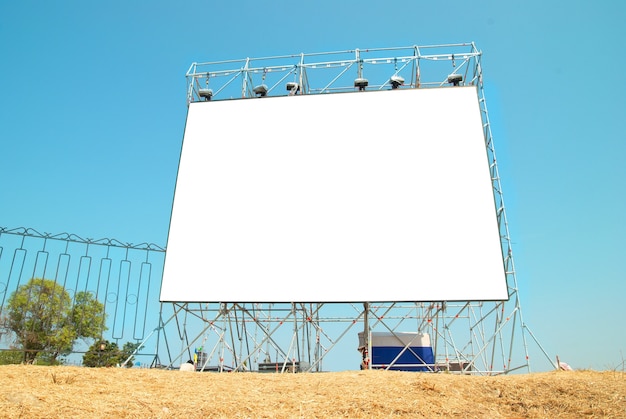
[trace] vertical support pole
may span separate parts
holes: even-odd
[[[304,65],[304,55],[302,52],[300,55],[300,61],[298,67],[298,81],[300,88],[301,94],[305,94],[307,93],[305,88],[304,81],[304,75],[305,77],[304,70],[305,72]]]
[[[363,337],[364,341],[361,349],[362,353],[362,358],[361,369],[371,369],[370,355],[371,347],[370,339],[369,320],[369,302],[363,303],[364,311],[364,324]]]
[[[246,61],[243,69],[242,70],[242,76],[243,78],[242,83],[242,87],[241,98],[246,98],[247,96],[248,84],[248,79],[249,75],[248,70],[250,58],[246,58]]]

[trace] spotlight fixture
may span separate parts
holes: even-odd
[[[404,78],[398,75],[395,75],[390,78],[390,82],[392,86],[392,89],[396,89],[400,86],[404,84]]]
[[[368,85],[368,80],[364,78],[360,77],[354,80],[354,86],[358,88],[360,92],[361,91],[364,91],[365,89]]]
[[[291,95],[294,95],[298,93],[300,89],[300,87],[298,83],[294,82],[288,82],[286,85],[286,90],[289,91]]]
[[[459,86],[460,84],[463,80],[463,76],[460,74],[450,74],[447,79],[447,82],[452,84],[454,86]]]
[[[254,87],[253,91],[257,96],[258,97],[264,97],[267,95],[268,89],[267,85],[263,84]]]
[[[213,95],[213,93],[212,89],[204,88],[202,88],[198,90],[198,96],[206,101],[210,101]]]

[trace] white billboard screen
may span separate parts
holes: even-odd
[[[194,302],[325,302],[504,300],[508,297],[492,188],[476,88],[472,87],[437,88],[276,97],[193,103],[189,105],[166,253],[161,301]]]

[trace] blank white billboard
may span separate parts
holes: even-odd
[[[476,87],[448,87],[440,88],[274,97],[191,103],[188,112],[169,233],[160,301],[193,302],[326,302],[507,300],[508,296],[491,181]]]

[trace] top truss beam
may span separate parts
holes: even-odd
[[[348,50],[316,53],[303,53],[288,55],[193,63],[186,74],[187,84],[187,102],[235,99],[303,94],[318,94],[344,92],[359,90],[380,90],[396,88],[415,88],[438,87],[449,84],[474,85],[480,83],[480,58],[482,54],[473,43],[455,44]]]

